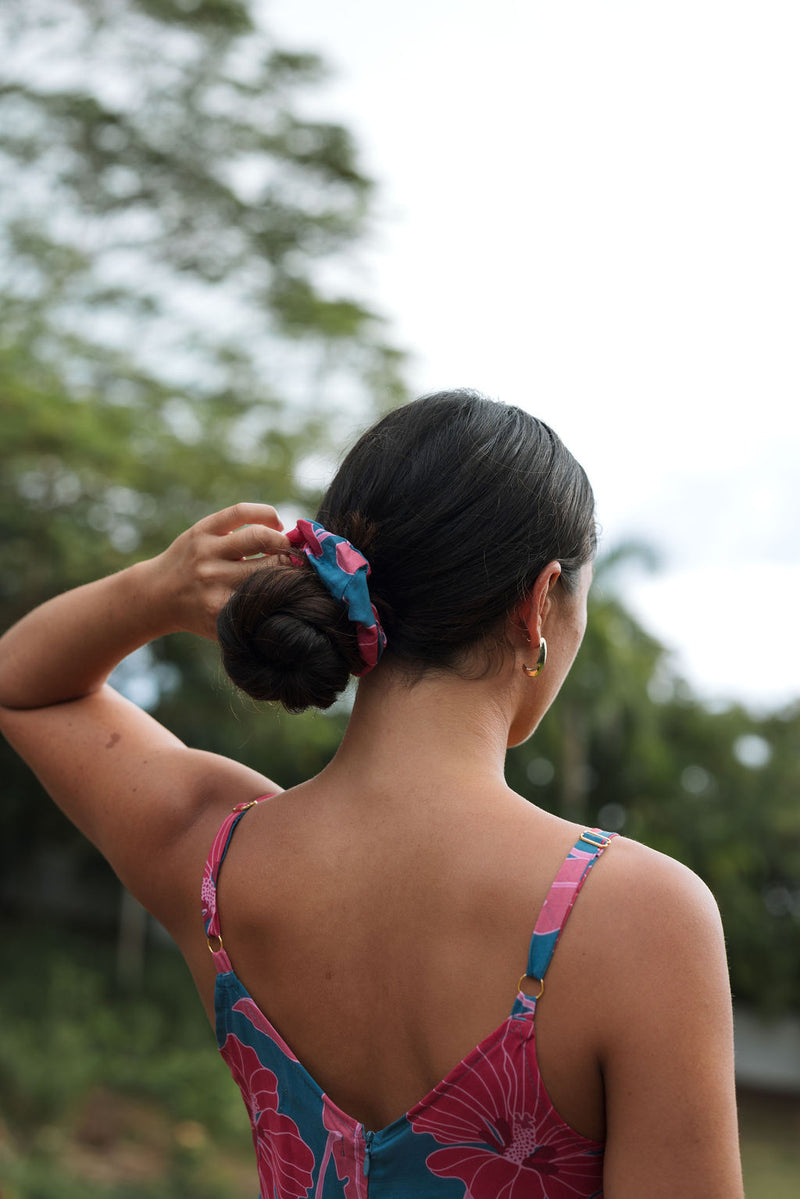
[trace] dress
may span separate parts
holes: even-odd
[[[202,891],[204,923],[217,970],[215,1000],[217,1044],[243,1094],[250,1116],[262,1199],[601,1199],[604,1145],[577,1134],[554,1110],[539,1073],[535,1048],[534,1019],[536,1000],[519,991],[509,1016],[416,1105],[386,1128],[371,1132],[336,1106],[323,1092],[245,989],[223,948],[216,899],[217,878],[235,828],[251,803],[236,807],[221,825],[206,864]],[[567,855],[546,898],[532,936],[526,975],[542,980],[575,899],[591,867],[614,835],[587,829]]]

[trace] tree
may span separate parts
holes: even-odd
[[[348,130],[303,112],[325,71],[318,57],[277,47],[248,0],[7,0],[0,8],[0,173],[0,398],[5,462],[0,487],[0,622],[3,627],[46,596],[162,548],[173,535],[206,512],[246,497],[313,511],[317,500],[305,466],[310,456],[334,456],[355,424],[403,398],[402,357],[385,339],[382,322],[358,293],[354,253],[366,233],[373,185],[362,171]],[[252,756],[258,766],[276,772],[275,758],[288,767],[285,744],[304,735],[306,764],[321,766],[336,737],[331,719],[295,723],[288,738],[265,719],[243,704],[225,733],[217,716],[220,702],[216,654],[172,637],[154,647],[144,666],[151,696],[188,742]],[[6,795],[0,820],[8,870],[49,839],[81,848],[48,805],[30,803],[32,780],[3,746]]]
[[[301,99],[325,74],[318,57],[279,49],[243,0],[9,0],[0,8],[0,44],[4,45],[0,108],[0,363],[7,471],[3,518],[8,547],[0,605],[16,594],[27,603],[87,573],[84,565],[160,546],[167,535],[236,494],[307,501],[301,466],[310,453],[336,452],[343,438],[334,435],[342,385],[348,385],[349,422],[402,399],[401,356],[382,338],[381,323],[364,303],[332,287],[333,272],[345,280],[353,247],[364,233],[372,184],[359,169],[353,140],[342,127],[298,115]],[[32,534],[38,520],[48,535],[49,582],[42,568],[42,542]]]
[[[360,171],[351,136],[339,125],[299,116],[300,96],[325,75],[318,57],[278,49],[246,0],[6,0],[0,13],[4,74],[0,91],[0,158],[3,174],[0,319],[5,345],[22,339],[40,363],[57,364],[72,394],[90,394],[149,413],[153,404],[178,434],[197,440],[215,424],[241,456],[255,456],[290,399],[304,411],[328,412],[337,389],[380,391],[384,405],[398,396],[397,353],[381,338],[381,324],[368,306],[334,286],[350,275],[343,256],[364,233],[372,182]]]

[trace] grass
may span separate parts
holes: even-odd
[[[0,977],[0,1147],[0,1199],[222,1199],[255,1199],[258,1190],[249,1126],[239,1092],[214,1047],[213,1038],[185,966],[173,949],[150,945],[144,982],[140,992],[120,991],[115,984],[114,946],[72,933],[31,927],[4,932],[4,955],[16,968]],[[739,1096],[746,1199],[795,1199],[800,1193],[800,1096],[779,1098],[747,1092]]]

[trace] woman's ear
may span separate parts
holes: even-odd
[[[514,611],[513,625],[525,633],[528,643],[538,647],[542,638],[544,624],[553,601],[551,593],[561,574],[561,564],[555,560],[546,565],[538,576],[530,592]]]

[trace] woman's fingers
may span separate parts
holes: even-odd
[[[277,529],[261,523],[254,523],[236,529],[220,540],[217,548],[219,553],[227,559],[239,560],[261,554],[268,555],[288,552],[291,548],[289,541],[283,533]]]
[[[210,547],[212,556],[237,561],[259,555],[270,555],[287,551],[291,548],[283,532],[283,525],[274,507],[266,504],[239,503],[202,519],[195,527],[197,531],[215,538]]]
[[[210,515],[199,522],[198,526],[204,532],[222,536],[232,533],[247,525],[264,526],[282,533],[283,525],[274,507],[268,504],[252,503],[237,503],[237,504]]]

